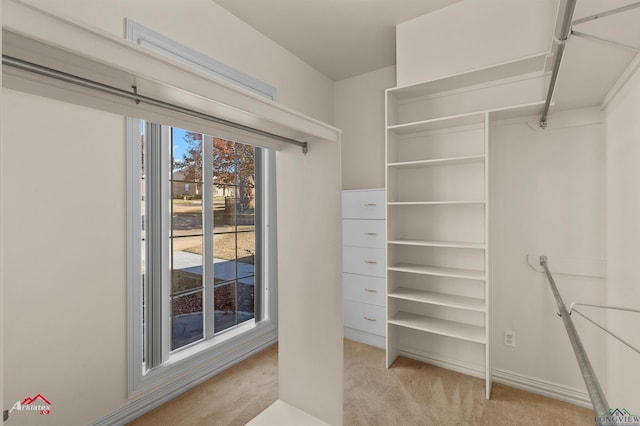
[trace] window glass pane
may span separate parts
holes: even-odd
[[[202,199],[188,199],[179,197],[172,199],[172,227],[171,232],[173,237],[184,237],[189,236],[202,235]],[[202,254],[202,249],[200,246],[199,253]],[[174,180],[173,185],[178,185]]]
[[[233,142],[218,138],[213,138],[213,159],[214,183],[221,186],[234,185],[235,181],[236,164],[235,157],[235,143]],[[231,194],[226,195],[233,195],[233,190],[231,187]]]
[[[236,292],[236,280],[216,285],[214,291],[215,326],[213,330],[217,333],[233,326],[237,325]]]
[[[255,230],[248,227],[248,229],[239,231],[237,235],[238,247],[238,278],[248,277],[255,275]]]
[[[203,282],[203,256],[202,159],[202,135],[173,127],[171,142],[172,163],[171,184],[171,298],[172,333],[171,349],[175,350],[203,338],[203,306],[202,302]]]
[[[213,202],[214,216],[214,274],[215,288],[214,292],[215,332],[219,332],[254,318],[255,242],[255,147],[215,138],[213,144],[214,198]]]
[[[214,258],[214,284],[216,284],[236,279],[237,275],[236,270],[236,232],[226,232],[228,233],[214,234],[214,250],[213,254]]]
[[[253,277],[248,277],[243,279],[222,283],[215,286],[214,293],[215,326],[214,330],[215,334],[254,318],[254,288]]]
[[[199,340],[203,338],[203,317],[202,290],[192,290],[174,294],[171,301],[172,317],[172,335],[171,350],[174,350]]]
[[[202,237],[185,237],[183,238],[173,238],[174,249],[171,256],[172,262],[171,280],[172,288],[171,294],[172,298],[171,308],[172,322],[172,345],[170,349],[174,350],[199,339],[203,337],[202,295],[203,277],[202,254],[192,253],[182,249],[182,246],[202,247]]]
[[[172,155],[174,178],[177,181],[192,182],[202,182],[202,134],[191,132],[177,128],[172,128]],[[201,185],[189,185],[192,186],[190,195],[199,196],[201,199]]]

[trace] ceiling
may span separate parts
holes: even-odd
[[[450,5],[462,0],[213,0],[218,4],[321,72],[332,80],[337,81],[395,64],[395,25]],[[598,105],[634,58],[638,52],[574,36],[568,41],[554,97],[557,110],[587,106]],[[575,30],[640,48],[640,7],[621,13],[574,25]],[[638,0],[578,0],[573,19],[578,19],[638,2]]]
[[[218,4],[310,65],[331,79],[337,81],[395,64],[395,25],[457,2],[461,0],[213,0]]]

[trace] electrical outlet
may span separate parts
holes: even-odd
[[[504,345],[506,346],[515,347],[516,345],[516,340],[515,331],[505,330],[504,333]]]

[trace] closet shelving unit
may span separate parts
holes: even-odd
[[[430,82],[386,90],[386,188],[387,250],[386,290],[387,298],[387,367],[391,366],[400,354],[485,378],[487,400],[491,390],[489,327],[490,256],[489,243],[489,155],[490,119],[535,113],[540,110],[543,101],[537,92],[526,90],[533,83],[531,74],[517,77],[508,73],[523,73],[532,62],[514,63]],[[522,88],[515,99],[510,88]]]

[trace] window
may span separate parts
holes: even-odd
[[[139,120],[131,120],[139,130],[130,149],[130,164],[135,167],[135,203],[130,204],[131,215],[136,217],[139,230],[130,250],[139,257],[130,264],[134,303],[139,303],[139,309],[130,310],[141,342],[136,362],[138,386],[148,376],[166,376],[157,372],[174,370],[176,365],[204,351],[217,356],[216,346],[246,343],[247,339],[262,340],[267,332],[275,340],[273,282],[275,263],[273,253],[273,214],[268,211],[273,205],[273,152],[268,149]]]
[[[255,301],[256,261],[262,254],[256,252],[256,227],[255,212],[256,191],[262,191],[262,182],[256,181],[255,160],[260,158],[261,149],[247,145],[173,128],[171,132],[171,214],[170,229],[167,235],[170,245],[171,295],[171,351],[177,350],[207,337],[255,319]],[[192,194],[175,189],[193,187]],[[211,167],[202,167],[207,162],[211,163]],[[213,244],[207,244],[207,239],[211,239]],[[203,220],[208,215],[210,220]]]
[[[167,388],[179,389],[185,381],[197,382],[265,347],[277,340],[277,325],[275,213],[275,152],[227,138],[129,118],[127,122],[128,198],[129,397],[162,384]],[[216,74],[264,96],[274,99],[275,90],[132,22],[127,21],[128,37],[141,45]]]

